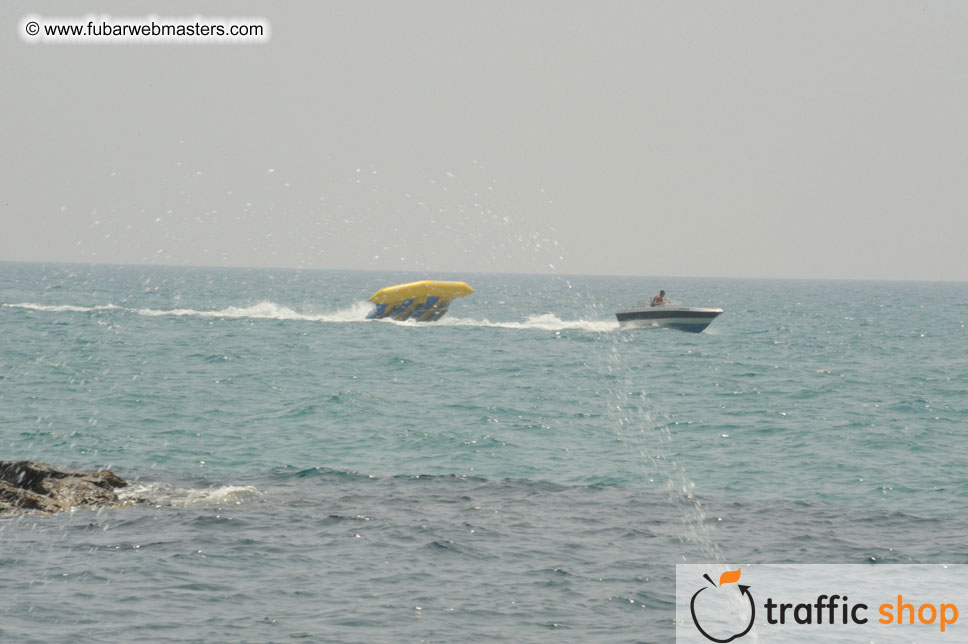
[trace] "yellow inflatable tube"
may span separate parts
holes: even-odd
[[[425,280],[387,287],[376,292],[368,299],[376,305],[376,309],[367,316],[368,319],[376,319],[391,318],[395,320],[414,319],[420,321],[437,321],[446,313],[452,298],[465,296],[474,292],[470,286],[463,282],[450,282]]]

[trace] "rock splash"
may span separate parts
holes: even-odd
[[[119,505],[119,499],[114,490],[126,486],[126,482],[109,470],[82,472],[64,470],[44,463],[31,461],[0,461],[0,515],[31,510],[46,513],[52,513],[69,510],[78,506],[94,506]]]

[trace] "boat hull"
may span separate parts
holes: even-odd
[[[714,308],[678,307],[656,306],[658,307],[642,307],[620,311],[615,314],[621,327],[626,328],[659,327],[668,327],[690,332],[699,333],[706,329],[723,310]]]

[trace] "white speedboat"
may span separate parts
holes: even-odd
[[[719,315],[723,313],[723,309],[717,308],[704,308],[662,305],[654,306],[643,305],[616,312],[616,316],[620,326],[624,328],[647,327],[669,327],[697,333],[702,332]]]

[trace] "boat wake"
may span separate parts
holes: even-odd
[[[577,330],[596,332],[606,332],[616,330],[620,327],[616,322],[608,320],[588,320],[584,319],[572,320],[563,320],[551,313],[531,315],[522,322],[492,322],[486,319],[478,320],[467,318],[449,317],[434,324],[442,326],[468,326],[513,329],[527,329],[548,331]]]
[[[264,301],[254,305],[245,307],[231,306],[216,310],[199,310],[184,308],[175,309],[127,308],[111,304],[87,307],[68,305],[51,305],[30,303],[2,304],[6,307],[46,312],[66,312],[91,313],[105,311],[119,311],[149,317],[194,317],[216,319],[262,319],[328,322],[364,322],[366,314],[372,309],[372,304],[365,302],[358,302],[350,307],[329,313],[300,313],[288,307],[269,301]]]
[[[2,306],[8,308],[20,308],[24,309],[48,312],[91,312],[111,310],[122,310],[122,307],[111,304],[90,307],[86,307],[70,305],[50,305],[29,303],[11,304],[4,303]]]
[[[398,326],[428,328],[443,326],[450,327],[472,327],[551,331],[575,330],[593,332],[608,332],[618,329],[617,322],[610,320],[590,320],[586,319],[564,320],[551,313],[538,314],[529,316],[523,321],[495,321],[451,316],[433,323],[389,320],[367,321],[365,316],[374,308],[370,302],[358,302],[349,307],[332,312],[314,313],[303,313],[270,301],[264,301],[257,304],[245,307],[231,306],[218,310],[130,308],[110,304],[93,306],[55,305],[32,303],[2,304],[3,307],[45,312],[94,313],[112,311],[151,317],[192,317],[214,319],[263,319],[337,323],[348,322],[362,322],[392,324]]]

